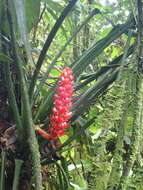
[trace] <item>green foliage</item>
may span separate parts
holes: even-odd
[[[124,85],[121,85],[117,83],[115,83],[113,88],[113,85],[110,91],[107,93],[105,98],[102,102],[102,109],[104,109],[104,112],[98,117],[97,121],[99,126],[103,128],[103,130],[105,130],[109,131],[111,129],[115,131],[117,130],[118,121],[121,119],[122,111],[122,106],[124,99],[123,101],[124,93]]]
[[[34,25],[35,27],[38,21],[40,10],[40,0],[26,0],[24,1],[25,5],[25,13],[26,19],[27,31],[30,32],[33,27]]]
[[[2,119],[11,126],[16,125],[16,138],[18,143],[12,142],[13,148],[9,147],[1,142],[4,137],[7,141],[7,137],[0,127],[0,143],[1,161],[0,188],[4,190],[4,178],[9,178],[4,174],[9,172],[5,165],[5,160],[12,162],[15,160],[22,161],[24,167],[19,167],[17,163],[11,168],[15,168],[15,174],[13,186],[14,190],[18,189],[18,182],[22,184],[24,172],[31,172],[32,177],[26,179],[30,189],[34,188],[38,190],[42,189],[42,183],[46,190],[113,190],[134,189],[141,190],[143,187],[141,176],[143,172],[142,163],[142,110],[142,91],[143,87],[142,76],[142,48],[141,44],[142,34],[142,26],[138,22],[141,18],[142,12],[136,17],[133,9],[127,1],[121,0],[114,3],[99,1],[79,1],[73,0],[69,1],[63,0],[58,1],[52,0],[0,0],[0,50],[0,81],[6,90],[4,96],[6,96],[6,108],[12,112]],[[66,136],[60,138],[58,141],[46,140],[36,135],[34,127],[43,127],[48,133],[49,123],[49,118],[53,105],[53,98],[58,79],[62,70],[66,66],[71,67],[75,78],[74,95],[73,99],[72,116],[70,120],[71,126],[68,128]],[[140,7],[135,4],[139,13]],[[0,91],[0,103],[2,97]],[[20,176],[22,180],[17,180]],[[134,13],[128,16],[130,12]]]
[[[0,61],[12,63],[10,62],[13,62],[13,60],[9,57],[5,55],[2,53],[0,53]]]
[[[38,0],[26,0],[24,1],[23,2],[23,6],[25,13],[24,12],[26,19],[26,23],[27,27],[26,29],[29,33],[34,25],[35,26],[38,20],[40,9],[40,1]],[[1,12],[1,16],[4,20],[5,14],[4,10],[5,5],[4,4],[4,0],[1,0],[0,3],[0,9],[2,10]],[[4,26],[5,33],[9,33],[8,23],[6,19],[2,22],[3,24],[3,28]],[[18,33],[19,32],[17,23],[18,17],[16,17],[16,13],[14,12],[13,11],[14,17],[14,21],[16,25],[15,24],[16,28],[16,32]],[[21,10],[21,6],[17,4],[18,6],[19,7],[16,7],[16,11],[17,9]],[[23,26],[23,23],[21,23],[21,26]],[[14,10],[14,7],[13,8]]]

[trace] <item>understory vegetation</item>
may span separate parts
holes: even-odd
[[[99,190],[143,190],[143,182],[142,178],[143,172],[143,43],[143,0],[43,0],[0,0],[0,190]]]

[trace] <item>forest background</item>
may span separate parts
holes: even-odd
[[[143,36],[143,14],[142,10],[143,4],[141,0],[67,0],[0,0],[0,158],[0,190],[39,190],[43,189],[48,190],[143,190],[143,145],[142,147],[143,133],[143,46],[142,42]],[[63,69],[68,67],[71,68],[74,78],[74,94],[72,98],[72,105],[71,109],[72,115],[69,120],[70,125],[66,130],[66,134],[56,139],[47,139],[50,129],[50,118],[53,108],[54,95],[57,91],[58,81]]]

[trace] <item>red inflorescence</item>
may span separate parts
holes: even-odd
[[[72,104],[73,86],[73,81],[72,70],[68,67],[66,67],[62,72],[54,98],[54,106],[52,112],[52,113],[50,116],[50,123],[51,125],[49,131],[50,129],[50,138],[52,139],[56,139],[61,136],[65,135],[65,129],[70,125],[68,121],[70,119],[71,115],[70,109],[71,109]]]
[[[72,75],[72,70],[68,67],[66,67],[62,72],[60,79],[58,83],[58,87],[57,87],[55,96],[54,97],[54,106],[52,112],[52,113],[50,116],[50,126],[49,130],[50,132],[49,134],[45,132],[45,131],[41,129],[37,129],[37,132],[44,138],[49,140],[50,139],[57,139],[61,136],[65,135],[66,134],[65,129],[70,125],[68,121],[70,118],[72,113],[70,111],[72,104],[73,86],[73,81],[74,79]]]

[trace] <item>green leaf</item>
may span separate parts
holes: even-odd
[[[93,9],[95,10],[92,10],[88,17],[77,27],[71,36],[64,45],[52,61],[50,65],[47,70],[43,76],[41,82],[40,80],[40,84],[39,84],[37,89],[35,93],[36,95],[37,96],[41,89],[43,85],[46,80],[47,79],[48,79],[49,74],[51,71],[51,70],[57,62],[58,58],[61,57],[62,53],[64,52],[66,48],[76,36],[85,25],[89,22],[92,17],[100,13],[101,12],[97,9]]]
[[[37,122],[45,119],[45,118],[48,114],[48,112],[51,108],[51,106],[53,102],[53,96],[55,92],[55,90],[56,84],[55,87],[51,88],[48,92],[44,100],[40,105],[36,114],[34,118],[34,122]]]
[[[100,40],[96,43],[90,48],[86,51],[85,51],[83,55],[79,57],[77,61],[74,62],[71,66],[73,70],[74,74],[76,77],[80,75],[86,68],[91,62],[92,61],[107,47],[116,39],[124,33],[130,28],[134,25],[134,21],[132,17],[124,24],[115,26],[108,35],[104,38]]]
[[[63,6],[62,5],[57,2],[59,1],[47,0],[41,0],[46,3],[47,3],[50,8],[58,13],[62,11],[60,10],[63,10]]]
[[[35,5],[37,5],[36,1],[35,1],[34,5],[33,5],[33,1],[25,1],[25,5],[23,0],[15,0],[14,3],[15,8],[16,12],[17,19],[19,31],[23,42],[25,47],[27,56],[30,63],[33,63],[33,60],[31,54],[30,45],[28,39],[28,30],[29,32],[34,24],[34,21],[36,21],[38,17],[39,13],[38,11],[38,15],[36,15],[35,10]],[[36,6],[37,9],[39,7],[40,9],[40,4],[39,3],[37,8]],[[28,17],[27,24],[26,22],[26,18]],[[29,12],[30,7],[31,9]],[[32,9],[32,5],[33,7]]]
[[[0,52],[0,61],[12,63],[13,61],[14,60],[4,54]]]
[[[12,13],[14,16],[14,22],[17,35],[19,35],[17,23],[16,11],[19,12],[20,13],[21,11],[21,17],[17,19],[23,19],[22,20],[21,27],[25,21],[26,22],[26,26],[27,26],[26,30],[29,32],[30,32],[33,26],[37,23],[40,11],[40,0],[24,0],[26,1],[22,0],[24,1],[14,1],[15,4],[17,4],[16,9],[13,7],[13,13]],[[9,35],[9,31],[8,22],[6,18],[3,22],[4,26],[3,28],[6,34]],[[0,10],[2,10],[1,14],[0,15],[1,16],[5,18],[5,14],[4,9],[5,11],[3,0],[0,0]],[[18,5],[18,3],[22,3],[24,6],[22,7]],[[24,17],[22,18],[22,14]],[[25,20],[24,22],[22,21]],[[23,30],[23,27],[22,28]]]
[[[40,0],[25,0],[25,7],[26,23],[28,32],[30,32],[33,26],[35,26],[38,20],[40,11]]]
[[[76,184],[72,182],[70,182],[71,186],[75,187],[74,188],[74,190],[87,190],[87,184],[85,180],[83,180],[85,179],[77,176],[78,183],[79,185]],[[76,182],[77,182],[77,181],[76,180]]]
[[[0,174],[0,190],[4,189],[4,183],[5,179],[4,181],[5,173],[5,161],[6,157],[5,152],[3,149],[1,152],[1,161]]]

